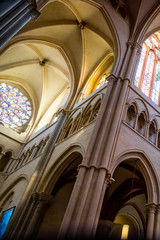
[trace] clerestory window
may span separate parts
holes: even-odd
[[[156,32],[147,39],[143,44],[139,61],[135,77],[135,85],[140,89],[141,89],[144,94],[150,98],[158,105],[160,106],[160,40],[159,35],[160,37],[160,32]]]

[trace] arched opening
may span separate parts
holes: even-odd
[[[0,172],[3,172],[10,159],[12,155],[12,152],[9,151],[5,153],[6,154],[2,156],[0,160]]]
[[[72,127],[72,121],[69,125],[69,126],[66,127],[65,132],[64,139],[68,137],[70,135],[70,131]]]
[[[144,178],[138,165],[138,160],[127,160],[119,164],[114,173],[113,177],[115,180],[107,190],[105,194],[100,216],[99,223],[97,230],[97,239],[113,239],[117,240],[122,239],[144,239],[146,231],[146,220],[145,205],[147,201],[147,193],[146,184]],[[128,227],[128,238],[122,238],[122,234],[124,225]]]
[[[81,113],[79,114],[78,115],[74,121],[73,124],[71,131],[71,134],[75,132],[75,131],[79,129],[79,126],[81,118]]]
[[[127,112],[126,121],[131,127],[134,127],[136,115],[135,107],[132,105],[128,108]]]
[[[83,127],[89,123],[92,111],[91,112],[91,107],[85,111],[82,117],[82,121],[80,125],[80,127]]]
[[[78,166],[81,162],[82,158],[81,154],[77,153],[73,153],[69,156],[70,162],[68,165],[63,171],[59,177],[56,183],[52,189],[51,194],[53,197],[45,213],[39,228],[39,231],[37,235],[37,240],[42,239],[57,239],[58,233],[67,207],[71,194],[76,178],[77,174]],[[68,159],[64,160],[68,162]]]
[[[98,115],[98,113],[100,109],[101,104],[101,100],[99,100],[96,104],[94,108],[93,109],[92,116],[91,114],[90,122],[96,119]]]
[[[141,113],[138,118],[137,123],[137,130],[140,134],[144,136],[145,132],[145,118],[143,113]]]
[[[150,126],[149,127],[149,140],[154,144],[155,144],[156,138],[156,131],[154,122],[151,122]]]

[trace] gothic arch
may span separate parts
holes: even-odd
[[[78,145],[75,145],[71,146],[67,149],[59,156],[51,167],[44,176],[42,183],[40,184],[39,191],[41,192],[45,192],[49,194],[50,194],[52,189],[59,178],[63,172],[67,167],[74,159],[74,157],[81,156],[82,159],[84,155],[84,151],[83,147],[77,144]]]
[[[3,200],[3,201],[1,204],[2,209],[6,204],[8,200],[13,199],[14,195],[14,190],[13,190],[7,194]]]
[[[146,184],[148,197],[148,203],[158,203],[160,199],[159,185],[159,181],[156,172],[151,163],[151,161],[143,151],[135,150],[131,150],[126,152],[125,152],[120,155],[117,157],[116,158],[110,170],[111,171],[111,175],[113,175],[114,172],[120,163],[126,160],[138,160],[137,164],[144,178]]]
[[[144,112],[145,110],[146,118],[148,121],[149,119],[149,111],[147,106],[144,100],[138,97],[135,98],[136,97],[130,98],[128,102],[127,102],[130,106],[133,102],[137,108],[137,114],[139,114],[143,111]],[[143,109],[142,106],[139,105],[142,104],[143,105]]]
[[[135,34],[135,41],[139,43],[141,45],[146,38],[148,36],[155,31],[155,30],[157,28],[153,27],[154,30],[150,31],[151,32],[146,34],[147,31],[149,27],[149,25],[150,27],[153,21],[160,12],[160,8],[159,4],[156,4],[150,13],[146,18],[146,21],[142,22],[144,23],[140,25]]]
[[[3,191],[0,195],[0,201],[5,197],[7,193],[11,191],[19,182],[25,180],[27,182],[28,182],[28,178],[27,175],[21,175],[15,179],[5,190],[6,191]]]

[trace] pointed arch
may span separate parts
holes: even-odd
[[[159,182],[158,177],[156,171],[153,166],[150,159],[148,157],[143,151],[135,150],[130,149],[132,150],[125,152],[124,152],[118,156],[116,158],[113,163],[111,170],[111,174],[113,177],[113,174],[116,169],[120,163],[126,160],[138,160],[137,163],[137,164],[139,168],[140,169],[145,181],[147,189],[148,201],[148,203],[158,203],[160,199]]]
[[[39,190],[40,191],[48,193],[51,193],[51,191],[58,179],[66,168],[72,162],[75,157],[80,156],[82,159],[84,155],[85,150],[84,152],[83,146],[82,146],[78,144],[77,145],[73,145],[71,146],[67,149],[58,157],[50,168],[44,176],[44,177],[40,185]]]

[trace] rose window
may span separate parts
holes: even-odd
[[[25,124],[29,121],[30,118],[32,113],[32,109],[31,104],[28,98],[17,88],[9,84],[4,83],[0,83],[0,124],[6,127],[10,127],[12,128],[19,127]]]

